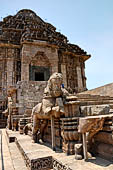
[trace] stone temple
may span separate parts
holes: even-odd
[[[16,170],[15,153],[22,155],[25,161],[27,168],[31,170],[48,170],[52,169],[59,170],[68,170],[81,169],[81,165],[88,170],[102,169],[102,167],[92,165],[92,163],[84,162],[80,159],[88,160],[91,155],[101,157],[109,161],[113,161],[113,90],[113,84],[111,84],[88,91],[86,86],[85,63],[91,56],[77,45],[69,43],[67,37],[59,32],[57,32],[54,26],[44,21],[32,11],[27,9],[23,9],[13,16],[10,15],[4,18],[0,23],[0,128],[3,128],[7,127],[6,131],[2,129],[3,135],[3,139],[5,142],[4,135],[7,135],[8,143],[14,167]],[[0,140],[2,141],[2,133],[0,133]],[[32,139],[38,143],[32,144]],[[52,149],[60,152],[58,153],[52,151]],[[40,143],[41,139],[44,144]],[[14,141],[13,145],[9,144]],[[3,158],[2,160],[2,168],[3,166]],[[26,170],[25,166],[22,170]],[[0,144],[2,149],[2,142]],[[66,155],[72,155],[69,157]]]
[[[56,32],[56,28],[52,25],[43,21],[40,17],[36,15],[33,11],[24,9],[26,10],[20,10],[16,15],[12,16],[8,16],[4,18],[2,22],[0,22],[0,103],[0,107],[6,107],[8,93],[11,88],[17,90],[15,98],[15,103],[18,103],[18,110],[20,114],[25,110],[31,109],[36,103],[40,101],[42,97],[42,93],[51,74],[55,72],[61,72],[63,75],[63,80],[65,88],[67,88],[72,92],[81,92],[86,90],[85,62],[90,56],[83,50],[79,46],[72,44],[68,43],[67,37],[60,33],[61,32]]]

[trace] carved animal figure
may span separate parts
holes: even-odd
[[[57,118],[60,117],[61,114],[64,114],[64,99],[65,99],[67,95],[69,95],[67,91],[63,88],[62,89],[63,78],[61,73],[53,73],[53,75],[49,78],[47,86],[44,91],[43,100],[42,98],[42,103],[37,104],[32,110],[33,126],[32,134],[33,132],[33,139],[35,143],[36,141],[36,135],[38,131],[38,135],[41,131],[42,135],[45,128],[47,125],[47,120],[51,118],[51,116],[53,116]],[[45,120],[44,124],[43,122],[43,126],[41,129],[41,125],[40,120]]]

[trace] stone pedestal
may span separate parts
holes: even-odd
[[[79,134],[77,129],[78,125],[78,118],[62,118],[61,121],[62,122],[61,125],[62,123],[61,128],[61,135],[63,139],[62,147],[63,153],[64,151],[67,155],[71,155],[75,153],[74,145],[77,143],[78,143],[79,139]]]

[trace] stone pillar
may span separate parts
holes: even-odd
[[[61,72],[63,75],[63,81],[65,88],[67,88],[67,84],[66,71],[66,65],[65,64],[61,64]]]
[[[14,62],[13,59],[9,58],[7,60],[7,85],[8,87],[13,85],[13,70],[14,72],[13,67]]]
[[[55,133],[54,122],[54,118],[55,117],[51,116],[51,133],[52,143],[52,147],[53,151],[57,150],[55,148]]]
[[[52,74],[56,72],[58,72],[58,50],[56,49],[52,50],[51,48],[51,51],[47,51],[49,52],[45,54],[47,55],[49,60],[51,64],[51,69],[52,67],[51,74]]]
[[[30,50],[30,46],[28,46],[25,44],[23,44],[22,50],[21,65],[21,81],[29,81],[29,69],[30,57],[29,56],[31,51]]]
[[[85,91],[86,89],[86,81],[85,72],[85,68],[83,66],[82,71],[83,76],[82,74],[83,80],[83,87]]]
[[[52,74],[56,72],[58,72],[58,56],[57,55],[55,56],[54,54],[54,61],[51,61],[52,65],[51,63],[52,67]]]
[[[81,61],[81,70],[82,78],[83,86],[83,90],[86,90],[86,83],[85,70],[85,61]]]
[[[78,87],[78,92],[84,91],[83,90],[83,85],[82,78],[82,74],[80,65],[79,65],[75,68],[77,69],[77,73]]]
[[[57,61],[56,66],[52,66],[52,74],[56,72],[58,72],[58,63]]]
[[[22,63],[21,70],[21,81],[29,81],[29,64],[28,63],[26,64],[27,63]]]
[[[87,160],[88,159],[87,152],[87,144],[86,137],[86,133],[82,133],[83,143],[83,150],[84,156],[84,160]]]
[[[6,80],[7,76],[6,77],[7,72],[6,74],[7,67],[7,64],[5,60],[2,58],[2,60],[0,62],[0,89],[1,87],[0,92],[1,97],[2,95],[5,96],[6,94],[7,78]]]

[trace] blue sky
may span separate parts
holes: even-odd
[[[87,85],[88,89],[94,88],[113,82],[113,44],[113,0],[0,0],[0,20],[8,15],[13,15],[17,13],[21,9],[30,9],[37,13],[44,21],[49,22],[55,26],[60,32],[67,36],[69,41],[78,45],[86,51],[92,56],[86,63],[86,67]]]

